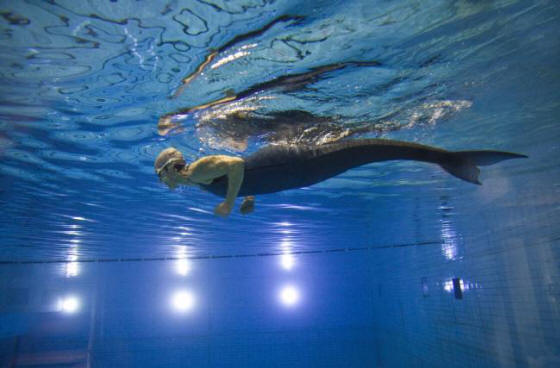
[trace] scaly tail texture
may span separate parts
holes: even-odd
[[[494,164],[504,160],[519,158],[527,158],[528,156],[514,153],[488,150],[478,150],[476,151],[465,151],[449,152],[450,155],[445,158],[444,162],[440,162],[440,166],[449,173],[459,178],[472,183],[480,185],[479,176],[480,171],[477,165],[484,166]]]

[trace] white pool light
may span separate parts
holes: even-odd
[[[295,287],[291,285],[287,285],[280,290],[279,294],[279,298],[282,303],[286,306],[290,307],[294,306],[299,302],[300,298],[300,294],[299,290]]]
[[[446,280],[443,285],[444,290],[449,293],[453,291],[453,284],[452,280]]]
[[[174,293],[172,297],[171,303],[173,308],[174,309],[179,312],[187,312],[193,309],[195,304],[195,298],[193,293],[189,291],[185,290],[181,290]]]
[[[78,311],[80,307],[80,303],[78,298],[74,296],[70,296],[59,300],[58,305],[58,309],[63,312],[66,313],[70,314],[74,313]]]

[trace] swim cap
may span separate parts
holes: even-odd
[[[179,161],[184,163],[185,161],[180,151],[172,147],[170,147],[160,152],[160,153],[156,159],[154,165],[155,172],[159,176],[162,170],[168,165],[173,162]]]

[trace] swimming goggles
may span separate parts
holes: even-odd
[[[161,181],[161,179],[163,171],[170,165],[173,164],[173,168],[177,171],[183,170],[186,166],[187,168],[189,166],[181,160],[176,158],[171,158],[162,165],[156,172]]]

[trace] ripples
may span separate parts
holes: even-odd
[[[153,137],[153,129],[151,129],[144,124],[143,125],[110,128],[106,130],[107,138],[114,141],[118,141],[131,142],[140,141],[148,138]]]
[[[104,135],[91,132],[83,131],[61,131],[59,132],[53,132],[51,135],[54,139],[71,143],[76,143],[80,145],[80,146],[87,145],[93,146],[97,143],[106,141]]]
[[[142,107],[127,107],[129,108],[124,108],[120,110],[115,111],[113,115],[114,117],[118,118],[125,117],[123,118],[137,117],[141,117],[146,116],[149,112],[148,108]]]
[[[93,69],[87,66],[73,66],[51,65],[42,65],[28,68],[24,71],[11,73],[11,76],[16,79],[24,81],[29,80],[33,80],[47,78],[55,75],[59,78],[77,78],[86,75]]]
[[[44,162],[34,155],[26,151],[15,149],[10,149],[5,152],[5,156],[11,158],[16,159],[16,160],[28,163],[37,164],[43,164]]]
[[[161,149],[176,145],[190,160],[204,153],[249,153],[268,143],[323,143],[351,137],[402,137],[413,140],[441,129],[452,131],[440,141],[454,147],[457,130],[466,136],[483,130],[499,136],[505,126],[488,127],[483,117],[460,128],[462,114],[485,102],[474,98],[476,89],[501,78],[509,72],[502,59],[512,59],[516,35],[530,29],[529,24],[547,25],[534,8],[515,1],[492,3],[460,2],[451,4],[428,1],[420,8],[409,2],[384,2],[373,7],[367,1],[325,2],[318,8],[315,3],[254,1],[205,1],[157,3],[139,7],[136,1],[102,2],[50,2],[30,0],[9,3],[0,13],[0,94],[0,172],[3,194],[11,187],[7,213],[14,220],[28,223],[14,230],[6,225],[5,257],[22,244],[38,245],[49,257],[78,244],[78,256],[111,254],[118,249],[127,254],[167,254],[171,245],[189,247],[189,254],[236,254],[230,243],[243,242],[252,233],[263,243],[247,250],[247,254],[272,247],[282,254],[289,244],[292,251],[322,246],[335,231],[333,223],[321,222],[326,217],[348,215],[356,225],[339,225],[349,233],[371,225],[356,212],[337,201],[355,196],[370,203],[401,195],[384,189],[391,187],[417,189],[442,183],[439,176],[408,166],[376,166],[376,170],[357,170],[314,187],[257,200],[257,210],[251,217],[235,214],[227,224],[211,214],[219,199],[191,188],[171,193],[154,176],[153,161]],[[74,207],[81,209],[76,214],[54,217],[51,213]],[[38,217],[37,234],[28,233],[29,217]],[[158,130],[161,118],[169,118],[168,125]]]

